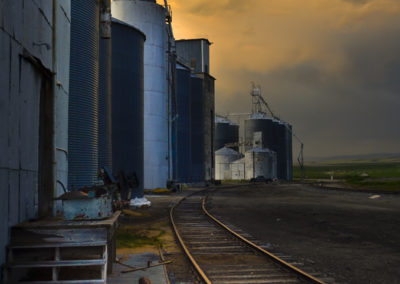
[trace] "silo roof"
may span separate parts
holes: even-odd
[[[267,148],[262,148],[256,147],[251,149],[247,151],[246,152],[246,153],[253,152],[257,153],[261,153],[265,152],[263,153],[273,152],[273,151]]]
[[[112,23],[114,23],[126,26],[127,27],[131,28],[135,30],[141,34],[143,35],[145,42],[146,40],[146,34],[140,30],[136,27],[134,27],[134,26],[127,23],[116,18],[112,17]]]
[[[244,163],[245,163],[245,158],[241,158],[237,160],[236,160],[233,162],[231,162],[237,164]]]
[[[240,153],[230,148],[224,147],[220,149],[215,152],[215,155],[227,156],[236,155],[240,155]]]
[[[228,123],[228,124],[237,126],[237,124],[226,118],[222,116],[216,115],[215,118],[215,123]]]
[[[255,113],[250,116],[250,119],[254,120],[259,119],[265,119],[272,120],[272,118],[266,114],[261,112],[257,112],[259,113]]]

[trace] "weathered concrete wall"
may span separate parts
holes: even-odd
[[[44,96],[54,96],[44,86],[44,82],[51,83],[51,75],[53,67],[53,1],[47,0],[0,0],[0,167],[0,264],[6,260],[6,246],[9,240],[9,228],[18,223],[37,216],[38,210],[39,156],[39,126],[41,107],[41,102]],[[57,43],[60,51],[59,64],[57,70],[57,79],[59,83],[56,89],[57,100],[63,101],[67,99],[68,89],[68,70],[64,69],[69,58],[62,57],[69,54],[69,0],[59,0],[59,6],[57,10],[58,19],[57,23],[60,28]],[[65,120],[65,110],[59,105],[57,121]],[[59,131],[59,141],[64,141],[66,134]],[[51,114],[53,110],[45,110]],[[63,147],[63,142],[58,143]]]

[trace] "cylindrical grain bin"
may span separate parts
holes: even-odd
[[[112,15],[117,19],[125,22],[141,30],[146,36],[146,40],[144,48],[144,188],[148,189],[165,188],[167,183],[169,170],[169,151],[168,147],[169,141],[168,125],[169,121],[168,96],[168,38],[166,22],[166,12],[165,8],[154,1],[134,0],[112,0]]]
[[[263,145],[258,145],[258,147],[263,148],[271,148],[273,141],[273,129],[272,131],[273,123],[273,119],[267,115],[263,113],[254,113],[249,119],[245,120],[245,141],[250,144],[254,143],[253,142],[255,132],[262,132],[262,141]],[[246,146],[246,150],[252,149],[252,146]]]
[[[140,186],[132,192],[132,198],[138,197],[139,198],[143,197],[144,173],[144,134],[144,112],[143,108],[144,102],[144,73],[143,60],[145,36],[141,31],[123,22],[113,19],[112,22],[112,141],[113,163],[113,172],[120,175],[122,170],[126,176],[136,175]]]
[[[91,186],[97,181],[98,167],[98,90],[99,68],[99,1],[95,0],[87,0],[83,1],[71,1],[71,38],[70,73],[69,113],[68,138],[68,167],[69,171],[68,180],[69,189],[78,189],[85,186]]]
[[[217,115],[215,118],[215,150],[221,149],[222,148],[226,146],[226,144],[233,143],[237,143],[239,139],[239,126],[235,124],[231,121],[223,117]],[[239,147],[235,146],[233,147],[229,147],[237,151]]]

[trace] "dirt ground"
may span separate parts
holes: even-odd
[[[308,185],[292,184],[270,185],[258,184],[245,187],[227,189],[221,188],[212,194],[210,200],[210,211],[224,220],[245,231],[266,244],[270,244],[273,250],[290,256],[321,272],[331,276],[339,283],[400,283],[400,195],[388,194],[377,195],[368,193],[316,188]]]
[[[184,193],[159,194],[145,196],[152,202],[152,207],[138,209],[124,210],[119,220],[119,226],[117,240],[117,253],[121,258],[121,262],[133,255],[144,253],[151,253],[160,254],[159,246],[161,248],[164,258],[173,261],[165,266],[171,283],[194,283],[197,277],[179,245],[175,242],[175,236],[172,230],[169,219],[169,214],[171,207],[183,197],[196,189],[185,190]]]

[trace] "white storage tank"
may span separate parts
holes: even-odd
[[[167,80],[168,72],[168,39],[165,8],[154,1],[134,0],[112,0],[112,14],[115,18],[135,27],[143,32],[146,36],[146,40],[144,48],[144,188],[148,189],[165,188],[168,180],[168,159],[169,155],[168,142],[168,84]]]
[[[218,180],[228,180],[232,179],[231,173],[230,166],[232,162],[242,158],[242,155],[238,152],[230,148],[225,147],[215,152],[215,179]]]
[[[243,180],[246,178],[245,175],[245,158],[241,158],[241,159],[235,161],[231,163],[230,167],[231,173],[231,179],[234,180]]]
[[[248,180],[262,176],[266,179],[272,180],[276,178],[277,174],[277,159],[276,152],[272,151],[268,149],[257,148],[253,148],[245,153],[245,176]]]

